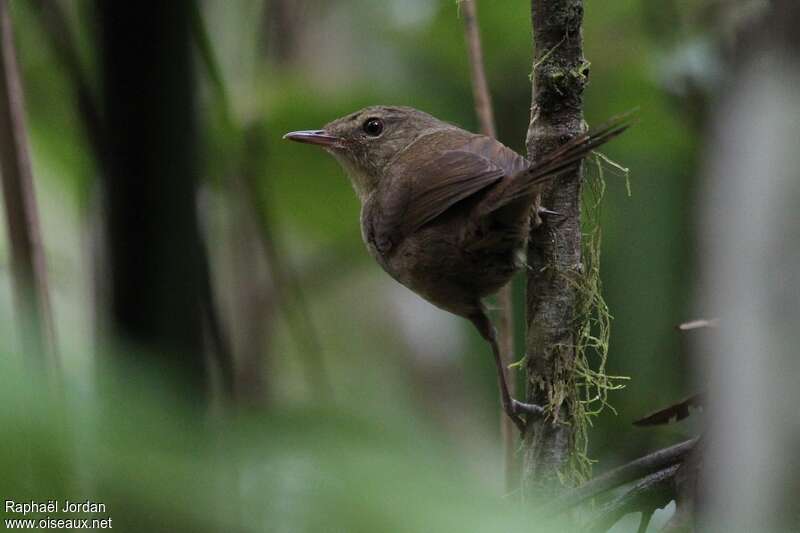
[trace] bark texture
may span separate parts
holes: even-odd
[[[575,307],[577,295],[574,282],[581,270],[580,196],[583,171],[582,166],[577,170],[559,177],[542,196],[542,206],[559,213],[532,226],[529,243],[526,306],[527,335],[526,400],[546,407],[549,415],[542,419],[531,419],[525,436],[523,450],[523,487],[526,497],[539,500],[553,496],[561,484],[558,474],[567,467],[574,439],[570,405],[573,401],[574,337]],[[528,156],[533,161],[586,130],[582,110],[582,93],[588,77],[588,63],[583,57],[582,34],[583,0],[532,0],[532,15],[534,55],[532,77],[533,84],[531,118],[527,139]]]

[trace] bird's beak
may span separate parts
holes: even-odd
[[[330,147],[337,143],[340,139],[338,137],[327,134],[324,130],[305,130],[288,133],[282,138],[298,142],[317,145],[325,147]]]

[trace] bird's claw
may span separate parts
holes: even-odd
[[[526,419],[519,415],[528,415],[536,417],[544,416],[544,408],[538,405],[524,403],[511,398],[511,404],[505,412],[523,435],[527,426]]]
[[[542,215],[560,215],[560,213],[540,206],[537,209],[537,214]]]
[[[538,405],[525,403],[512,399],[512,409],[515,414],[527,414],[537,416],[544,416],[544,408]]]

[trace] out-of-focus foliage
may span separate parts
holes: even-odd
[[[25,502],[50,500],[104,503],[105,513],[32,513],[24,518],[111,518],[113,527],[125,531],[340,531],[357,532],[388,531],[407,532],[467,530],[474,531],[550,531],[556,524],[546,526],[482,482],[471,467],[416,422],[410,411],[391,415],[370,407],[356,411],[331,408],[284,408],[265,413],[242,413],[234,418],[211,416],[197,420],[188,403],[175,405],[173,392],[161,389],[158,381],[144,368],[128,367],[124,373],[130,382],[112,390],[85,391],[79,383],[69,383],[59,394],[51,395],[38,375],[25,369],[21,355],[3,348],[0,369],[0,424],[3,429],[0,489],[4,499]],[[3,518],[23,517],[4,511]],[[113,380],[110,373],[97,378]]]

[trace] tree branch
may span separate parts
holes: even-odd
[[[497,138],[491,95],[486,77],[475,0],[461,0],[460,4],[470,62],[472,87],[474,96],[476,114],[483,134],[493,138]],[[512,287],[510,282],[498,292],[498,304],[500,308],[497,325],[499,346],[504,368],[513,363],[514,343],[514,321]],[[513,490],[517,476],[516,463],[516,428],[510,419],[501,412],[501,430],[504,446],[506,491]],[[506,372],[506,381],[512,398],[516,392],[515,372]]]
[[[460,2],[470,63],[472,87],[474,97],[476,114],[480,123],[481,133],[494,138],[497,137],[491,96],[486,77],[475,0],[461,0]]]
[[[701,471],[703,467],[704,451],[706,446],[698,444],[688,452],[677,471],[673,481],[673,485],[676,508],[675,512],[669,521],[662,530],[662,533],[668,533],[691,532],[695,530],[696,518],[696,510],[698,506],[698,500]]]
[[[642,512],[650,516],[655,509],[663,507],[673,499],[674,493],[673,481],[680,466],[676,464],[647,476],[641,480],[627,492],[604,507],[600,512],[590,523],[586,529],[593,533],[599,533],[607,531],[623,517],[628,514],[635,512]]]
[[[565,494],[552,504],[548,506],[548,511],[557,514],[577,505],[586,500],[602,493],[672,466],[682,462],[699,441],[697,437],[652,453],[637,459],[594,478],[583,485]]]
[[[12,272],[17,314],[19,318],[22,344],[26,352],[32,356],[41,354],[53,371],[58,365],[54,327],[48,292],[45,260],[25,126],[23,96],[7,0],[0,0],[0,168],[10,248]]]
[[[560,214],[532,227],[528,246],[527,309],[526,372],[528,389],[526,402],[547,406],[548,416],[531,420],[524,441],[523,487],[528,497],[536,499],[551,497],[561,484],[559,475],[568,465],[574,442],[572,406],[577,400],[574,396],[575,335],[574,328],[576,291],[573,279],[581,270],[580,196],[583,166],[579,165],[575,170],[562,174],[542,196],[542,205]],[[583,56],[581,27],[583,15],[583,0],[531,0],[531,11],[534,39],[532,109],[527,141],[529,159],[533,161],[585,131],[582,109],[582,97],[588,74],[588,65]]]

